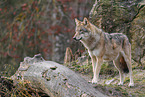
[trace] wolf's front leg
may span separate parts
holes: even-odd
[[[101,58],[96,58],[96,64],[94,65],[93,76],[92,83],[97,83],[99,78],[100,68],[101,70],[101,65],[103,61],[103,59]]]
[[[94,73],[94,69],[97,61],[95,56],[91,56],[92,63],[93,71]]]

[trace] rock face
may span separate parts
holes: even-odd
[[[32,86],[33,87],[38,90],[42,90],[46,93],[51,97],[104,97],[106,96],[99,92],[90,85],[92,84],[90,84],[78,75],[73,71],[64,66],[52,61],[46,61],[42,58],[40,54],[37,55],[36,54],[33,58],[27,57],[25,58],[23,62],[21,62],[20,66],[17,72],[11,77],[13,80],[17,80],[18,79],[21,81],[29,81]]]

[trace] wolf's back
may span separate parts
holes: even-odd
[[[115,49],[117,46],[121,46],[125,53],[129,51],[131,50],[125,50],[130,48],[131,47],[127,48],[130,44],[128,39],[127,36],[121,33],[111,33],[113,34],[104,33],[105,42],[108,44],[110,43],[114,46],[111,48]],[[120,70],[121,68],[124,73],[128,73],[129,71],[127,64],[123,56],[121,55],[120,59],[119,60],[119,61]]]

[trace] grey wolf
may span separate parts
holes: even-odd
[[[123,85],[124,77],[124,73],[128,73],[129,71],[130,81],[129,86],[134,86],[133,78],[132,73],[131,56],[131,44],[130,44],[128,39],[127,36],[121,33],[115,33],[109,34],[102,31],[102,29],[100,29],[91,23],[89,21],[87,18],[84,18],[83,22],[82,22],[77,19],[75,19],[76,27],[75,31],[76,31],[75,35],[74,35],[73,39],[80,41],[87,49],[92,61],[93,72],[93,76],[92,83],[97,83],[99,78],[99,74],[101,67],[102,62],[103,64],[103,60],[107,61],[111,61],[112,60],[116,68],[118,69],[120,77],[120,81],[118,85]]]

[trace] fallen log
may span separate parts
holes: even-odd
[[[36,89],[42,91],[47,94],[51,97],[105,97],[105,96],[94,88],[93,88],[91,84],[90,84],[73,71],[66,67],[55,62],[51,61],[46,61],[42,58],[40,54],[36,55],[32,58],[28,57],[24,58],[24,61],[20,63],[20,68],[19,66],[18,70],[11,78],[15,81],[19,80],[20,81],[25,81],[30,82],[31,86]]]

